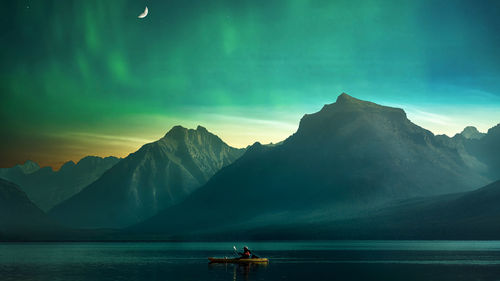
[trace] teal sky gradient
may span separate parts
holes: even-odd
[[[358,98],[405,109],[411,120],[435,133],[453,135],[468,125],[473,125],[484,131],[500,122],[500,1],[394,1],[315,1],[311,0],[269,1],[254,1],[76,0],[8,0],[0,3],[3,11],[11,11],[1,18],[0,112],[2,141],[0,166],[8,166],[30,159],[56,167],[66,160],[77,160],[86,155],[125,156],[145,143],[160,138],[171,127],[178,124],[188,127],[205,126],[232,146],[243,147],[259,140],[264,143],[280,141],[295,131],[302,114],[318,111],[325,103],[332,103],[342,91]],[[143,20],[136,18],[147,4],[150,14]]]

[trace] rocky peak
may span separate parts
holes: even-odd
[[[342,93],[337,97],[336,102],[337,104],[350,103],[361,103],[365,101],[360,100],[349,95],[345,93]]]
[[[202,142],[205,144],[209,143],[213,141],[223,143],[223,141],[215,135],[209,132],[205,127],[198,125],[196,129],[188,129],[179,125],[172,128],[160,141],[170,143],[168,142],[181,143],[191,143],[189,142],[198,143]]]
[[[493,136],[493,135],[500,136],[500,124],[497,124],[497,125],[493,127],[488,130],[488,135]]]
[[[27,160],[24,164],[20,165],[19,166],[23,173],[28,174],[32,173],[40,169],[40,167],[37,163],[33,162],[35,161]]]
[[[185,135],[186,134],[188,129],[179,125],[176,125],[169,130],[164,137],[165,138],[177,138]]]
[[[360,111],[369,112],[395,114],[403,116],[406,118],[406,113],[402,109],[385,106],[380,105],[372,102],[361,100],[353,97],[345,93],[340,94],[335,103],[325,105],[319,113],[322,113],[334,111],[350,112],[354,112],[359,113]]]
[[[478,131],[476,127],[470,126],[468,126],[464,128],[464,129],[460,134],[467,139],[481,139],[485,134]]]
[[[59,171],[63,171],[71,168],[77,165],[72,161],[67,161],[69,162],[64,163],[61,167]]]
[[[196,131],[200,132],[201,133],[208,133],[208,130],[204,127],[200,125],[198,125],[196,129]]]
[[[299,131],[304,130],[322,130],[335,124],[344,124],[351,123],[355,120],[359,120],[363,119],[367,125],[374,122],[383,122],[380,120],[390,120],[390,122],[402,124],[408,122],[406,114],[402,109],[379,105],[374,103],[357,99],[343,92],[337,99],[335,103],[325,105],[320,111],[312,114],[307,114],[300,120]]]

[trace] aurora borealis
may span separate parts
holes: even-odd
[[[0,3],[5,14],[1,19],[0,114],[1,130],[0,167],[8,167],[28,159],[56,167],[68,160],[77,160],[86,155],[125,156],[145,143],[158,139],[176,124],[192,128],[200,124],[233,146],[243,147],[256,141],[277,142],[294,132],[302,115],[319,110],[323,104],[334,102],[338,94],[346,92],[358,98],[403,108],[413,122],[438,134],[453,135],[470,124],[484,131],[500,122],[500,1],[394,1],[317,1],[309,0],[271,1],[253,1],[79,0],[7,0]],[[137,18],[147,4],[150,14],[144,19]]]

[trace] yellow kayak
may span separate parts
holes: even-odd
[[[211,263],[267,263],[269,262],[268,258],[245,258],[247,259],[239,258],[228,258],[226,257],[222,258],[218,258],[210,257],[208,258]]]

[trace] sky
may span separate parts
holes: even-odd
[[[454,135],[470,124],[484,132],[500,122],[500,2],[495,0],[465,1],[422,0],[418,1],[392,0],[379,1],[249,0],[186,0],[178,1],[156,0],[7,0],[0,3],[4,15],[0,18],[0,140],[0,167],[9,167],[29,159],[56,168],[68,160],[76,161],[87,155],[124,157],[146,143],[160,139],[174,124],[192,128],[202,125],[232,146],[244,147],[258,141],[265,143],[281,141],[295,131],[302,115],[319,111],[324,104],[333,103],[338,95],[345,92],[357,98],[404,109],[411,121],[437,134]],[[149,15],[142,20],[137,18],[147,5]]]

